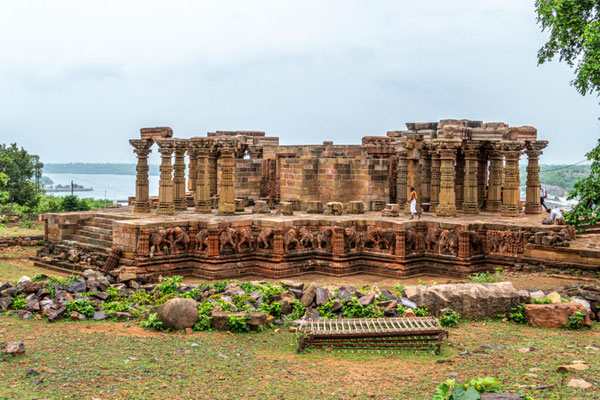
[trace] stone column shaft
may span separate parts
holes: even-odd
[[[187,143],[181,140],[177,140],[175,146],[174,179],[173,177],[174,187],[174,204],[175,210],[186,210],[187,208],[186,190],[185,167],[185,153],[187,149]]]
[[[424,203],[431,203],[431,179],[432,175],[431,171],[432,163],[432,158],[430,150],[423,150],[421,153],[422,160],[421,167],[421,193],[422,197],[420,201]]]
[[[195,192],[196,188],[196,184],[197,162],[197,153],[195,148],[190,145],[188,149],[189,162],[188,169],[188,177],[187,190],[191,192]]]
[[[150,147],[152,146],[153,140],[130,140],[131,145],[134,146],[134,151],[137,155],[136,178],[136,193],[133,213],[150,213],[149,192],[149,180],[148,173],[149,169],[148,162],[148,156],[151,151]]]
[[[487,152],[482,148],[479,153],[477,171],[477,187],[478,199],[480,206],[485,198],[486,189],[488,178],[488,169]]]
[[[520,182],[519,169],[519,162],[521,147],[520,143],[506,143],[504,146],[504,153],[506,161],[506,164],[504,172],[504,185],[502,197],[502,208],[501,212],[503,216],[518,216],[520,212],[520,195],[519,186]]]
[[[525,211],[526,214],[538,214],[542,212],[541,208],[540,199],[539,157],[542,153],[542,149],[547,145],[547,142],[543,141],[528,143],[526,153],[528,157],[526,198]]]
[[[439,150],[441,163],[440,170],[440,186],[439,203],[436,209],[436,215],[441,216],[453,216],[457,214],[455,192],[455,180],[457,147],[459,146],[459,142],[447,142],[443,141]]]
[[[200,213],[210,213],[212,209],[212,203],[210,197],[209,164],[209,151],[210,145],[202,141],[195,141],[193,145],[195,146],[197,156],[196,165],[196,177],[195,200],[195,212]]]
[[[174,200],[172,172],[172,166],[171,161],[174,148],[174,143],[173,139],[159,139],[157,142],[161,156],[159,188],[159,199],[157,211],[157,214],[165,214],[167,215],[174,214],[175,209],[174,204]]]
[[[431,173],[431,182],[430,203],[431,201],[430,211],[435,212],[436,208],[439,203],[440,183],[441,173],[440,169],[441,165],[440,155],[436,152],[432,154]]]
[[[468,143],[464,152],[465,158],[464,181],[464,196],[462,209],[465,214],[475,214],[479,213],[478,182],[478,152],[479,154],[478,146],[475,144]]]
[[[235,204],[233,160],[233,156],[234,150],[233,146],[226,146],[221,149],[220,167],[221,169],[221,178],[219,188],[219,193],[218,214],[234,214],[236,209]]]
[[[455,187],[454,185],[455,193],[456,207],[458,210],[462,209],[464,198],[464,190],[465,168],[465,163],[464,154],[461,152],[457,153],[455,167]]]
[[[408,177],[406,190],[407,192],[407,197],[410,195],[410,191],[411,187],[414,188],[417,195],[417,211],[421,212],[421,207],[420,205],[422,201],[421,194],[421,176],[419,160],[417,159],[408,159]],[[410,203],[407,198],[406,211],[410,213]]]
[[[500,212],[502,203],[501,198],[503,174],[503,156],[501,151],[495,146],[488,154],[490,162],[489,171],[489,176],[488,195],[486,201],[486,210],[493,212]]]
[[[398,159],[397,187],[396,191],[397,202],[402,210],[407,202],[408,195],[407,191],[408,173],[408,166],[407,153],[404,149],[398,153],[399,158]]]

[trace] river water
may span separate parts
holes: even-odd
[[[87,198],[104,199],[122,201],[126,201],[128,197],[135,196],[135,183],[136,179],[135,175],[94,174],[61,174],[45,173],[43,174],[52,180],[54,185],[70,185],[72,181],[87,188],[93,188],[93,191],[88,191],[74,192],[75,195],[81,198]],[[159,176],[149,176],[149,190],[150,196],[154,196],[158,195]],[[57,196],[70,195],[70,191],[66,192],[53,192],[47,194]]]

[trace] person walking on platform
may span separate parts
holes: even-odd
[[[409,219],[413,219],[416,214],[420,220],[420,214],[417,209],[417,195],[415,190],[413,186],[409,189],[411,190],[409,197],[410,206],[411,218]]]
[[[546,206],[544,202],[545,198],[547,198],[547,194],[546,190],[542,187],[540,185],[540,202],[543,207],[548,211],[549,210],[547,206]]]

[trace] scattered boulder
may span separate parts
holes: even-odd
[[[17,282],[17,288],[18,290],[22,290],[26,283],[31,283],[31,278],[30,278],[27,276],[22,276]]]
[[[414,309],[418,308],[417,304],[409,299],[404,297],[399,297],[400,304],[401,306],[409,308]]]
[[[416,318],[416,316],[413,310],[409,308],[410,309],[406,309],[403,313],[402,318]]]
[[[265,327],[267,324],[267,317],[265,313],[259,312],[253,312],[249,313],[243,312],[236,312],[236,313],[220,311],[213,311],[211,314],[212,319],[211,322],[211,327],[212,329],[225,331],[229,330],[229,316],[233,315],[241,317],[244,316],[248,316],[249,318],[246,322],[250,326],[251,330],[257,331],[259,327]]]
[[[427,306],[434,316],[440,309],[449,308],[459,313],[465,318],[471,319],[484,318],[494,318],[498,315],[508,312],[520,303],[520,297],[518,292],[509,281],[498,283],[462,284],[444,284],[428,286],[410,286],[405,288],[405,293],[408,299],[420,306]]]
[[[557,372],[564,372],[562,373],[571,372],[584,371],[590,369],[589,365],[588,365],[581,363],[573,363],[575,364],[566,365],[562,365],[557,368]]]
[[[304,305],[308,307],[313,301],[315,297],[316,293],[317,287],[315,283],[310,283],[310,284],[304,287],[302,295],[300,302]]]
[[[567,385],[569,387],[571,387],[585,389],[591,388],[593,385],[590,383],[582,379],[571,379]]]
[[[103,320],[107,318],[106,314],[104,312],[100,311],[96,312],[95,312],[92,318],[94,320]]]
[[[356,291],[356,288],[352,286],[343,286],[338,289],[338,297],[341,301],[347,298],[352,296]]]
[[[24,354],[25,352],[25,348],[24,343],[19,341],[20,342],[6,342],[2,348],[1,349],[3,353],[15,356],[19,356]]]
[[[316,287],[316,306],[320,306],[328,302],[329,300],[330,294],[327,288],[320,287]]]
[[[560,294],[556,292],[550,292],[545,298],[550,300],[552,304],[556,304],[561,302],[562,299]]]
[[[86,291],[87,287],[86,281],[83,279],[77,279],[71,284],[67,290],[71,293],[77,293]]]
[[[175,298],[168,301],[158,308],[157,315],[158,319],[162,322],[165,328],[176,330],[182,330],[193,327],[198,320],[199,319],[198,306],[196,301],[192,299],[179,298]]]
[[[62,318],[63,318],[66,313],[67,309],[63,306],[52,312],[48,314],[48,320],[51,322],[53,322]]]
[[[591,327],[591,321],[587,312],[581,304],[572,302],[566,303],[561,303],[554,304],[530,304],[526,305],[525,310],[527,320],[530,325],[539,327],[562,328],[569,322],[569,317],[573,315],[578,311],[584,312],[585,316],[581,326]]]
[[[0,297],[0,311],[4,311],[8,309],[10,306],[12,302],[12,299],[9,297]]]
[[[358,299],[358,301],[361,305],[366,306],[371,305],[374,301],[375,299],[375,295],[373,294],[369,294]]]
[[[531,292],[529,293],[530,299],[534,300],[541,300],[545,298],[545,294],[543,291],[539,290],[537,291]]]

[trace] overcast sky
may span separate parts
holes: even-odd
[[[265,130],[269,136],[279,136],[282,144],[316,144],[328,139],[341,144],[358,143],[366,135],[384,135],[389,130],[405,129],[405,122],[435,121],[447,118],[464,118],[538,127],[538,138],[550,141],[541,163],[568,163],[581,161],[600,136],[600,99],[594,96],[582,97],[569,84],[574,72],[559,61],[538,67],[536,53],[547,37],[536,24],[533,0],[462,0],[390,1],[321,0],[161,1],[16,1],[0,3],[0,142],[14,142],[41,156],[42,162],[136,162],[128,139],[137,137],[141,127],[170,125],[178,137],[198,136],[214,130]]]

